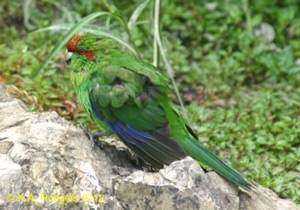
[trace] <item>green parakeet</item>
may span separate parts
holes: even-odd
[[[66,60],[72,69],[71,74],[71,79],[77,94],[86,110],[94,119],[98,123],[102,125],[104,123],[113,132],[134,152],[142,159],[158,169],[176,160],[180,160],[188,155],[200,162],[210,167],[219,174],[247,191],[251,190],[251,183],[244,179],[242,175],[211,152],[200,143],[196,136],[186,124],[168,96],[170,89],[167,78],[160,73],[157,68],[136,58],[133,54],[123,50],[117,42],[111,39],[96,36],[89,33],[75,35],[67,44]]]

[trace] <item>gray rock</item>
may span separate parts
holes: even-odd
[[[207,173],[216,175],[209,178],[207,176],[199,165],[191,158],[189,157],[181,161],[174,162],[169,166],[161,170],[157,173],[152,174],[139,171],[133,173],[129,176],[116,181],[114,184],[115,191],[119,199],[125,203],[127,203],[128,209],[201,209],[205,210],[214,209],[226,209],[239,210],[239,198],[237,194],[237,188],[224,180],[213,172]],[[217,187],[208,183],[211,181],[215,181],[222,185]]]
[[[0,169],[0,195],[6,195],[7,198],[10,194],[16,192],[20,191],[20,189],[22,185],[22,180],[23,176],[21,168],[22,167],[18,164],[13,162],[12,160],[8,155],[4,154],[0,154],[0,164],[1,162]],[[5,196],[1,196],[0,199],[0,205],[4,205],[5,204],[7,199],[6,200]]]
[[[281,199],[270,190],[258,186],[256,191],[249,195],[238,190],[236,186],[226,181],[214,172],[205,173],[197,163],[190,158],[175,162],[156,173],[145,172],[135,168],[132,164],[129,153],[122,143],[112,138],[108,138],[104,140],[105,145],[103,149],[96,148],[92,149],[91,144],[84,134],[83,131],[60,117],[55,112],[35,113],[29,112],[21,101],[14,99],[5,92],[4,88],[0,86],[0,209],[104,209],[108,210],[135,209],[222,209],[236,209],[250,210],[255,209],[295,210],[300,208],[288,200]]]

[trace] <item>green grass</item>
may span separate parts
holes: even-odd
[[[198,1],[169,1],[162,2],[161,11],[161,36],[169,60],[174,68],[175,80],[185,103],[190,124],[200,136],[200,140],[212,150],[229,161],[249,178],[275,191],[283,198],[289,198],[300,205],[300,73],[300,66],[295,63],[300,57],[300,19],[299,4],[297,0],[273,1],[249,1],[248,7],[245,1],[217,1],[216,5],[208,4]],[[64,36],[63,32],[54,31],[32,32],[39,29],[59,24],[71,24],[94,12],[107,11],[111,12],[111,19],[101,17],[93,21],[93,25],[101,28],[109,26],[109,31],[122,37],[126,31],[115,17],[120,17],[124,24],[130,20],[131,13],[138,7],[134,0],[127,3],[107,7],[98,1],[92,0],[84,4],[80,1],[45,1],[28,4],[19,2],[1,1],[0,6],[0,25],[1,29],[0,40],[0,79],[9,89],[13,93],[24,101],[32,111],[44,111],[53,110],[69,120],[84,122],[92,128],[92,124],[77,101],[75,94],[69,80],[69,73],[64,63],[63,50],[58,52],[36,79],[32,79],[33,74],[38,70],[42,63]],[[130,29],[130,37],[143,59],[152,62],[153,58],[153,25],[152,14],[153,6],[150,2],[137,20],[135,26]],[[268,36],[262,34],[261,26],[266,22],[269,26]],[[164,74],[168,75],[164,64],[160,61],[160,66]],[[272,29],[276,35],[272,38]]]

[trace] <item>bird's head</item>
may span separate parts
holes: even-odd
[[[67,63],[71,66],[74,71],[86,71],[90,70],[92,66],[99,62],[105,55],[109,55],[110,52],[109,49],[118,48],[113,40],[111,39],[100,37],[90,33],[79,33],[74,36],[67,44],[67,49],[65,53],[65,59]]]

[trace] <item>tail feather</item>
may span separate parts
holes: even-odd
[[[213,169],[215,171],[220,175],[227,179],[231,181],[238,186],[247,191],[251,191],[252,184],[249,182],[237,171],[234,168],[227,164],[217,156],[210,151],[206,148],[198,141],[189,139],[189,140],[184,141],[182,145],[187,152],[189,156],[190,156]]]

